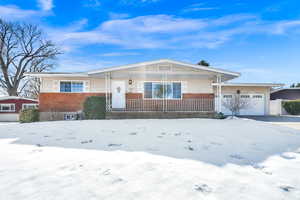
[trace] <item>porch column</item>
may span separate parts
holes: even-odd
[[[110,73],[105,73],[105,89],[106,105],[106,111],[111,111],[111,86]]]
[[[217,98],[218,96],[217,101],[217,112],[222,112],[222,84],[221,86],[222,82],[222,77],[223,76],[219,75],[217,77]]]

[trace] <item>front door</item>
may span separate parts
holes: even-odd
[[[120,109],[124,109],[125,107],[126,102],[125,91],[125,81],[112,81],[112,108]]]

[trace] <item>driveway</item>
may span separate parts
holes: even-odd
[[[275,124],[292,128],[300,130],[300,116],[296,116],[287,115],[283,116],[248,116],[245,118],[253,119],[258,121],[262,121],[270,123]]]

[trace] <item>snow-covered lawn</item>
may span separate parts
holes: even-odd
[[[219,120],[205,119],[182,119],[180,120],[120,120],[53,122],[47,122],[27,124],[10,124],[0,126],[0,199],[7,200],[99,200],[191,200],[195,199],[254,200],[300,199],[300,132],[289,128],[246,119]]]

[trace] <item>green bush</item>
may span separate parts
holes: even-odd
[[[299,115],[300,113],[300,100],[292,100],[294,101],[289,101],[283,102],[283,106],[284,108],[289,114],[294,115]]]
[[[105,119],[106,107],[106,102],[105,97],[93,96],[87,98],[86,99],[83,106],[83,112],[86,119]]]
[[[215,115],[216,120],[217,119],[225,119],[226,118],[224,114],[221,112],[217,113]]]
[[[19,117],[19,121],[22,123],[26,123],[35,122],[39,121],[39,110],[37,109],[25,109],[21,111]]]

